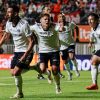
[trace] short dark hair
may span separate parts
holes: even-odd
[[[9,8],[12,8],[14,12],[15,12],[19,13],[19,9],[20,11],[19,6],[15,5],[10,5]]]
[[[98,14],[94,13],[91,13],[87,16],[90,17],[88,16],[92,16],[97,20],[99,20],[99,18]]]

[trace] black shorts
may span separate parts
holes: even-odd
[[[75,52],[75,45],[70,45],[68,48],[68,52],[76,53]]]
[[[100,50],[98,50],[94,52],[94,55],[96,55],[100,57]]]
[[[62,60],[67,60],[68,58],[68,49],[64,49],[66,50],[61,50],[60,52],[61,54]]]
[[[41,63],[46,63],[44,64],[48,65],[48,61],[50,60],[50,64],[51,66],[54,65],[58,67],[59,67],[60,61],[60,56],[59,52],[51,52],[49,53],[39,53],[40,64]],[[47,65],[47,67],[48,67],[48,66]]]
[[[33,58],[33,53],[30,53],[24,61],[20,62],[19,59],[23,56],[24,52],[14,52],[14,55],[11,62],[11,69],[14,69],[15,66],[19,67],[23,69],[29,69],[29,65],[31,62]]]

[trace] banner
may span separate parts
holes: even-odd
[[[78,66],[78,70],[82,70],[86,71],[87,70],[91,70],[91,66],[90,61],[91,55],[77,55],[76,58],[77,58]],[[10,68],[11,60],[13,56],[14,55],[8,54],[1,54],[0,57],[0,69],[9,69]],[[38,60],[38,55],[35,54],[31,63],[32,64],[36,63]],[[63,70],[64,70],[64,64],[61,58],[60,63],[60,69]],[[73,71],[75,69],[74,66],[73,67],[71,63],[70,66]],[[49,67],[50,69],[50,65],[49,63]]]
[[[90,25],[78,25],[79,29],[79,41],[82,42],[89,42],[89,38],[90,30],[91,30],[89,26]]]
[[[6,69],[10,68],[11,60],[13,56],[12,54],[0,54],[0,69]]]
[[[91,70],[91,62],[90,64],[91,55],[76,55],[76,57],[78,65],[78,70],[82,70],[86,71],[87,70]],[[73,65],[72,67],[71,65],[72,69],[73,71],[74,69]]]

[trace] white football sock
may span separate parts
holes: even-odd
[[[75,73],[78,73],[78,65],[76,59],[72,60],[71,61],[75,70]]]
[[[54,76],[54,77],[56,88],[60,88],[60,78],[59,74],[55,75]]]
[[[98,70],[97,66],[93,65],[91,67],[91,72],[92,80],[93,84],[97,84],[97,82]]]
[[[15,84],[17,88],[17,92],[18,94],[22,93],[22,82],[23,84],[22,80],[22,76],[14,76],[15,80]]]
[[[69,76],[71,72],[70,71],[70,67],[69,63],[65,64],[64,63],[64,67],[65,67],[68,74]]]

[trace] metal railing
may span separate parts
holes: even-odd
[[[77,55],[91,55],[92,53],[92,49],[88,48],[88,44],[87,43],[81,44],[83,43],[77,43],[76,46],[76,51],[75,51]],[[5,44],[1,47],[4,49],[4,53],[11,54],[14,52],[14,45],[10,44]]]
[[[77,43],[76,46],[75,51],[77,55],[91,55],[93,51],[93,49],[88,47],[88,43],[80,44],[82,43]]]

